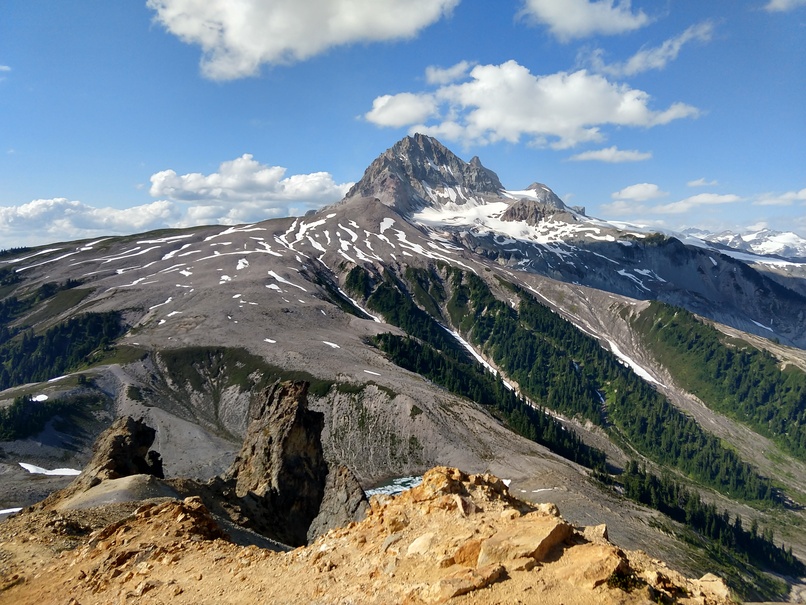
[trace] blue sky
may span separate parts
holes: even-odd
[[[586,206],[589,215],[678,229],[695,225],[716,230],[766,227],[806,234],[806,0],[668,0],[664,1],[556,0],[165,0],[104,2],[81,0],[6,0],[0,8],[0,249],[88,237],[208,223],[230,224],[301,213],[338,200],[374,158],[402,137],[416,131],[432,134],[467,161],[475,154],[512,190],[543,181],[568,203]]]

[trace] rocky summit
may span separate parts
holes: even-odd
[[[406,604],[471,603],[477,604],[510,603],[536,604],[673,602],[684,604],[712,605],[733,603],[725,584],[711,575],[691,581],[641,552],[623,551],[608,541],[606,527],[572,527],[552,505],[535,506],[513,498],[502,480],[490,475],[467,475],[456,469],[442,467],[427,472],[420,485],[396,497],[373,497],[365,520],[330,531],[305,548],[281,553],[233,544],[198,498],[146,502],[108,525],[101,526],[118,511],[98,511],[80,520],[71,512],[22,514],[0,525],[4,566],[0,600],[18,605],[48,603],[230,603],[325,604],[348,603]]]

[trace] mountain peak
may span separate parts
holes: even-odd
[[[406,214],[415,212],[425,207],[440,206],[449,202],[461,204],[486,196],[499,196],[503,187],[495,173],[482,165],[477,156],[468,163],[462,160],[436,139],[420,133],[403,138],[382,154],[368,167],[362,179],[351,188],[346,197],[376,197],[384,203]]]

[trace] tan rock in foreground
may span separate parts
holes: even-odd
[[[605,528],[585,532],[571,527],[549,507],[535,507],[511,497],[504,483],[492,476],[466,475],[455,469],[437,468],[426,473],[423,484],[396,497],[373,498],[367,519],[329,532],[309,546],[282,554],[229,543],[199,499],[143,504],[134,514],[84,536],[77,520],[52,511],[24,513],[0,525],[0,548],[4,564],[0,573],[0,603],[28,604],[66,603],[238,603],[339,604],[360,603],[575,604],[668,602],[710,604],[731,603],[724,582],[712,576],[690,581],[643,554],[622,551],[607,541]],[[78,534],[73,549],[56,553],[67,533]]]

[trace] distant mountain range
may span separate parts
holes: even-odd
[[[806,257],[806,240],[792,232],[781,232],[768,229],[738,233],[729,230],[715,233],[697,229],[687,229],[683,233],[714,243],[723,245],[733,249],[745,251],[760,255],[772,255],[795,261],[803,261]]]

